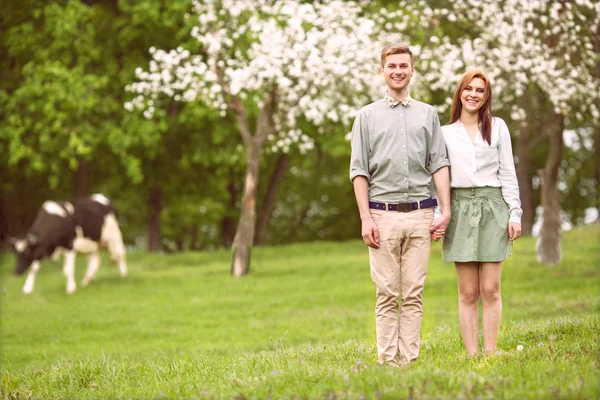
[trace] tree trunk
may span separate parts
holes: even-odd
[[[162,189],[157,186],[153,186],[150,190],[148,200],[148,252],[155,252],[160,250],[161,232],[161,222],[160,220],[163,207],[163,196]]]
[[[46,187],[48,175],[39,176],[28,178],[24,172],[24,168],[20,168],[20,171],[10,170],[8,174],[2,176],[7,178],[6,186],[2,185],[0,188],[0,199],[4,214],[4,219],[2,222],[4,225],[4,234],[8,237],[23,237],[30,228],[43,201],[56,198],[56,193]]]
[[[78,165],[77,169],[74,174],[74,193],[73,191],[74,198],[82,198],[89,197],[88,167],[86,161],[82,157],[78,157]]]
[[[259,166],[262,147],[262,144],[256,140],[252,140],[248,145],[247,150],[247,162],[246,175],[239,222],[233,244],[233,252],[231,274],[235,277],[240,277],[247,274],[250,269],[250,263],[251,249],[253,244],[256,219],[256,196],[259,177]]]
[[[235,113],[241,135],[246,145],[247,161],[246,174],[240,214],[240,218],[232,248],[233,252],[232,259],[231,274],[235,277],[245,276],[250,271],[250,259],[256,224],[256,197],[259,180],[260,162],[262,147],[272,130],[273,115],[275,110],[276,89],[273,85],[268,98],[263,105],[256,122],[256,130],[254,136],[249,127],[247,115],[242,101],[235,95],[231,95],[232,102],[231,106]],[[223,82],[222,71],[216,75],[222,84]],[[228,87],[225,83],[226,92],[231,93]]]
[[[530,236],[532,233],[532,229],[535,219],[536,214],[534,196],[534,192],[532,178],[533,173],[532,172],[530,152],[525,144],[520,141],[522,140],[517,139],[518,146],[517,147],[518,164],[516,166],[516,171],[519,187],[519,192],[523,214],[521,223],[523,236]]]
[[[596,127],[595,142],[595,146],[596,156],[595,161],[596,165],[595,172],[597,199],[600,198],[600,159],[600,127]],[[597,205],[598,212],[598,216],[596,220],[597,223],[600,223],[600,204]],[[600,102],[598,102],[598,106],[600,110]]]
[[[255,245],[262,245],[265,243],[268,224],[276,202],[277,193],[287,171],[289,163],[289,154],[281,153],[278,158],[263,201],[258,215],[255,240]]]
[[[311,205],[310,201],[307,205],[305,205],[300,213],[296,223],[296,232],[300,230],[304,224],[304,222],[307,216],[311,206]]]
[[[520,125],[519,132],[515,139],[516,147],[515,152],[517,156],[516,171],[519,188],[519,193],[523,214],[521,222],[522,232],[522,236],[531,236],[536,214],[533,184],[532,179],[533,173],[530,144],[531,138],[530,130],[531,128],[527,121],[523,121]],[[526,102],[524,95],[519,101]]]
[[[194,225],[190,227],[190,238],[188,248],[188,250],[198,250],[198,225]]]
[[[185,249],[185,229],[183,229],[179,231],[175,237],[175,241],[176,247],[178,252],[183,252]]]
[[[562,160],[563,144],[564,116],[555,113],[552,117],[548,124],[549,148],[549,152],[543,172],[541,192],[541,199],[543,210],[543,220],[540,234],[537,245],[537,258],[539,263],[551,265],[560,263],[562,258],[561,249],[561,221],[558,182],[559,168]]]
[[[596,126],[595,139],[595,146],[596,156],[595,160],[596,166],[595,170],[596,188],[596,199],[600,198],[600,189],[598,188],[600,185],[600,126]],[[600,23],[597,27],[596,35],[594,43],[596,54],[600,54]],[[600,61],[596,62],[595,75],[596,79],[600,79]],[[598,214],[596,221],[598,223],[600,223],[600,204],[597,204]],[[596,106],[600,111],[600,99],[596,98]]]
[[[1,193],[0,196],[0,250],[3,243],[7,240],[9,235],[8,228],[8,221],[6,216],[7,214],[5,210],[5,204],[4,197]]]
[[[235,236],[235,229],[236,227],[234,218],[230,216],[225,216],[221,219],[220,226],[220,242],[223,247],[229,248],[233,245],[233,241]]]
[[[228,248],[232,246],[235,235],[235,222],[234,218],[230,215],[231,211],[236,209],[236,205],[239,191],[236,187],[235,183],[231,182],[227,185],[227,189],[229,194],[229,200],[227,209],[224,216],[221,220],[220,225],[220,241],[221,245]]]

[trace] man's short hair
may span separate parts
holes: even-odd
[[[413,55],[408,45],[404,44],[393,44],[387,46],[382,49],[381,54],[381,66],[384,67],[386,57],[390,55],[397,54],[409,54],[411,62],[411,66],[414,66]]]

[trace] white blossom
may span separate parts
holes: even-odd
[[[313,3],[261,0],[206,0],[193,2],[193,10],[187,18],[196,23],[189,33],[198,42],[203,50],[194,54],[181,46],[171,50],[150,48],[152,59],[146,71],[136,68],[137,81],[128,86],[128,90],[141,96],[129,102],[126,107],[142,109],[146,117],[152,117],[147,100],[158,95],[172,98],[178,101],[202,101],[218,110],[223,117],[236,108],[231,106],[236,96],[250,109],[260,110],[270,95],[270,88],[276,88],[276,113],[273,118],[277,139],[273,138],[270,148],[287,151],[295,145],[303,152],[314,148],[314,142],[308,135],[297,130],[298,123],[303,120],[317,127],[327,124],[350,124],[359,109],[371,101],[381,98],[385,89],[382,81],[376,81],[379,74],[379,52],[384,45],[402,41],[403,35],[396,29],[398,24],[403,25],[408,32],[414,19],[400,13],[392,15],[386,10],[371,16],[365,13],[362,4],[337,0],[325,0]],[[426,14],[415,11],[418,7],[407,6],[406,13],[422,19]],[[380,26],[388,26],[393,32],[383,32]],[[418,25],[427,25],[423,20]]]
[[[456,21],[472,25],[478,34],[472,38],[463,35],[456,44],[442,39],[442,44],[437,48],[427,49],[426,59],[441,59],[440,69],[431,68],[427,76],[427,82],[434,82],[433,89],[450,88],[464,70],[461,65],[451,63],[462,59],[464,65],[480,66],[489,76],[494,88],[495,108],[509,108],[514,119],[525,119],[525,110],[510,110],[516,99],[525,93],[525,89],[532,83],[538,86],[555,107],[556,111],[575,120],[586,119],[586,111],[594,115],[593,106],[600,93],[600,84],[592,73],[599,60],[599,55],[593,51],[593,34],[597,32],[600,21],[600,2],[579,1],[576,6],[557,0],[534,1],[508,0],[501,2],[485,2],[485,8],[480,0],[454,0],[448,19],[451,23],[456,15]],[[581,32],[582,26],[587,33]]]
[[[128,110],[142,109],[145,117],[152,117],[157,111],[149,111],[149,100],[164,96],[179,101],[201,101],[216,109],[222,117],[236,110],[231,104],[236,97],[257,114],[275,88],[276,102],[272,136],[268,148],[272,151],[287,151],[295,145],[302,151],[309,151],[315,144],[297,131],[298,123],[307,122],[317,128],[331,124],[342,124],[348,128],[360,107],[381,97],[386,87],[379,73],[379,51],[388,43],[409,42],[417,61],[410,94],[418,100],[431,92],[443,91],[449,94],[436,108],[440,114],[448,110],[456,83],[466,68],[476,66],[484,69],[492,81],[494,92],[494,109],[506,109],[514,120],[525,120],[526,112],[516,101],[532,82],[543,91],[557,111],[575,119],[600,118],[600,111],[593,105],[600,94],[600,84],[591,73],[599,61],[589,32],[596,32],[600,21],[600,2],[580,0],[568,8],[559,0],[484,2],[477,0],[453,0],[448,8],[432,10],[425,2],[402,1],[397,11],[380,10],[368,15],[362,7],[367,1],[324,0],[312,3],[266,0],[195,0],[188,18],[196,23],[189,32],[202,49],[194,54],[182,46],[172,50],[149,48],[152,59],[146,69],[136,68],[136,81],[126,87],[137,96],[124,105]],[[452,23],[470,24],[476,34],[451,40],[436,29],[432,30],[428,44],[410,43],[416,30],[429,31],[441,17]],[[550,46],[549,33],[557,39]]]

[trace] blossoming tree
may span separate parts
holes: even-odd
[[[191,35],[196,41],[197,52],[180,47],[169,51],[151,48],[153,59],[147,71],[137,69],[137,81],[128,87],[138,95],[125,107],[143,109],[147,119],[164,112],[157,104],[164,96],[180,101],[203,101],[220,110],[223,116],[230,112],[234,115],[245,146],[247,166],[240,218],[233,245],[232,275],[238,277],[248,273],[256,221],[256,198],[261,155],[267,145],[273,151],[287,151],[294,145],[301,151],[311,150],[313,140],[299,128],[300,119],[316,127],[329,123],[337,123],[349,126],[357,110],[372,100],[373,89],[379,89],[373,83],[378,72],[377,55],[382,46],[377,39],[379,31],[374,20],[364,16],[360,4],[334,0],[321,1],[313,4],[296,2],[259,0],[253,1],[225,0],[208,0],[193,2],[193,12],[186,18],[195,20]]]
[[[455,0],[446,16],[450,21],[471,29],[472,37],[465,36],[453,43],[448,37],[442,37],[440,46],[432,51],[444,53],[444,64],[457,67],[454,73],[448,73],[448,68],[438,69],[430,68],[426,77],[432,89],[452,87],[466,66],[480,66],[487,72],[494,85],[495,108],[509,112],[513,120],[522,121],[516,138],[517,164],[520,185],[531,185],[532,171],[528,170],[528,156],[541,141],[548,141],[549,149],[546,164],[541,175],[542,183],[543,224],[538,242],[538,261],[551,264],[560,262],[560,210],[558,184],[558,174],[562,158],[563,140],[562,136],[566,124],[598,126],[600,115],[597,105],[600,98],[600,83],[595,76],[600,60],[596,50],[600,21],[600,3],[587,0],[568,2],[557,0],[483,2],[476,0]],[[539,118],[540,132],[532,132],[525,119],[534,102],[542,103],[549,112]],[[525,211],[530,201],[533,209],[533,199],[522,195]]]

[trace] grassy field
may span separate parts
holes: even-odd
[[[506,262],[502,282],[504,313],[497,355],[469,359],[465,356],[458,328],[455,267],[441,262],[440,244],[434,244],[425,291],[421,357],[406,369],[381,368],[376,363],[373,284],[370,280],[366,247],[360,242],[302,244],[254,249],[251,275],[237,281],[229,276],[229,252],[164,255],[129,254],[130,276],[121,280],[115,267],[104,260],[96,282],[68,297],[64,292],[65,284],[59,265],[48,261],[39,273],[34,294],[26,296],[20,292],[25,278],[11,276],[14,260],[6,255],[1,262],[1,305],[2,399],[110,399],[233,398],[414,399],[529,398],[596,399],[600,397],[600,360],[598,338],[600,331],[600,225],[564,233],[564,264],[543,267],[535,262],[533,237],[518,240],[512,257]],[[78,258],[78,282],[84,275],[85,260]]]

